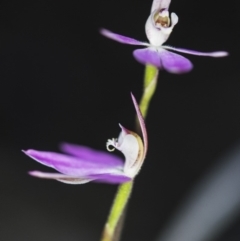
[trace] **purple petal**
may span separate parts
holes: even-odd
[[[193,50],[191,50],[180,48],[176,48],[168,46],[162,46],[162,48],[172,50],[178,52],[185,53],[193,55],[201,56],[218,57],[223,57],[228,56],[228,52],[224,51],[208,52],[201,52]]]
[[[138,45],[149,46],[149,44],[147,43],[142,42],[122,35],[117,34],[105,29],[101,29],[100,32],[100,33],[106,37],[121,43],[125,44],[134,45]]]
[[[145,158],[148,147],[148,138],[145,124],[144,119],[141,112],[136,100],[133,94],[131,92],[131,95],[134,105],[137,115],[140,125],[142,133],[144,145],[144,155],[143,159]]]
[[[151,12],[155,11],[153,10],[168,9],[170,4],[171,0],[153,0],[152,6],[151,8]]]
[[[90,175],[108,173],[121,173],[121,171],[123,167],[123,165],[119,166],[115,166],[106,164],[107,163],[98,162],[97,156],[95,160],[86,160],[62,154],[52,152],[48,152],[32,150],[28,150],[23,152],[25,153],[25,154],[44,165],[51,167],[64,174],[75,177],[85,177]]]
[[[161,64],[160,57],[157,51],[157,50],[150,48],[146,48],[142,49],[138,49],[133,52],[133,54],[136,60],[145,65],[148,64],[150,64],[157,67],[157,68],[161,68]]]
[[[100,174],[98,175],[91,175],[90,177],[95,179],[94,182],[109,183],[114,184],[118,184],[130,181],[133,179],[129,177],[122,174],[123,175],[107,174]]]
[[[37,171],[31,171],[28,173],[32,176],[45,179],[52,179],[63,182],[69,184],[83,184],[91,181],[95,179],[93,178],[84,178],[74,177],[62,174],[56,173],[48,173]]]
[[[60,145],[60,148],[63,152],[82,159],[91,161],[96,162],[96,161],[103,164],[107,166],[114,166],[112,167],[118,166],[122,166],[123,164],[123,160],[120,158],[112,154],[106,153],[108,152],[98,151],[88,147],[74,144],[64,143]]]
[[[171,73],[179,74],[183,73],[188,72],[193,68],[192,63],[186,58],[182,56],[171,52],[166,50],[159,50],[159,56],[161,60],[162,65],[164,68],[166,70]]]

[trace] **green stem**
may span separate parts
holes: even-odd
[[[133,185],[133,181],[129,181],[131,182],[124,183],[119,186],[116,196],[111,209],[110,214],[106,223],[101,241],[115,241],[114,236],[115,238],[115,234],[117,227],[117,226],[126,206],[132,190]]]
[[[123,213],[126,211],[126,207],[133,187],[133,181],[129,181],[131,182],[124,183],[120,185],[117,192],[106,224],[105,225],[101,241],[118,241],[120,237],[120,234],[124,219]],[[145,69],[144,84],[144,88],[142,97],[139,106],[141,111],[144,118],[146,118],[147,113],[151,99],[155,91],[157,83],[158,71],[154,66],[147,65]],[[136,129],[139,130],[139,125],[137,121]]]
[[[144,118],[146,118],[150,103],[151,100],[155,92],[157,84],[158,74],[159,72],[157,68],[153,66],[149,65],[147,65],[145,69],[144,84],[144,88],[142,98],[141,98],[139,106],[142,114]]]

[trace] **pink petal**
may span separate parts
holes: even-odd
[[[104,162],[98,162],[97,155],[95,159],[96,160],[86,160],[62,154],[52,152],[48,152],[32,150],[26,150],[28,151],[24,151],[24,153],[38,162],[49,167],[51,167],[60,172],[66,175],[72,176],[75,177],[85,177],[90,175],[108,173],[121,173],[121,169],[123,168],[123,165],[119,166],[109,165]]]
[[[162,65],[164,69],[171,73],[179,74],[183,73],[188,72],[193,68],[192,63],[186,58],[182,56],[171,52],[166,50],[160,50],[159,52],[159,56],[161,60]]]
[[[94,149],[84,146],[74,144],[64,143],[60,145],[60,149],[64,152],[73,156],[86,160],[92,161],[96,162],[95,161],[102,163],[107,166],[111,166],[116,167],[114,166],[119,166],[123,165],[123,160],[120,158],[112,154],[106,152],[94,150]]]
[[[102,29],[101,28],[100,33],[106,37],[121,43],[125,44],[134,45],[138,45],[149,46],[149,44],[147,43],[141,42],[132,38],[127,37],[122,35],[117,34],[105,29]]]
[[[152,6],[151,8],[151,12],[155,11],[153,10],[168,9],[170,4],[171,0],[153,0]]]
[[[144,156],[143,160],[145,158],[147,150],[148,150],[148,139],[147,132],[145,124],[144,119],[141,112],[136,100],[133,94],[131,92],[131,95],[133,102],[137,115],[141,129],[143,137],[144,149]]]
[[[161,64],[160,57],[157,51],[157,50],[150,48],[145,48],[143,49],[138,49],[133,52],[133,54],[136,60],[145,65],[148,64],[150,64],[157,67],[157,68],[161,68],[162,67]]]
[[[172,50],[178,52],[185,53],[193,55],[203,56],[216,57],[223,57],[228,56],[228,52],[224,51],[208,52],[198,52],[200,51],[191,50],[180,48],[176,48],[168,46],[162,46],[162,48]]]

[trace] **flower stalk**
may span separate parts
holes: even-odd
[[[119,186],[110,213],[106,224],[104,228],[103,235],[101,241],[117,241],[117,235],[120,239],[120,235],[117,231],[121,232],[121,224],[123,224],[124,220],[122,220],[123,222],[120,221],[121,219],[124,212],[128,202],[129,197],[130,197],[133,185],[133,181],[129,181],[131,182],[124,183]]]
[[[155,66],[150,65],[146,65],[145,71],[144,82],[144,86],[142,98],[141,98],[139,106],[142,114],[144,118],[146,118],[149,107],[150,102],[155,92],[157,84],[157,82],[159,71]]]

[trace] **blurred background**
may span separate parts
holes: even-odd
[[[104,184],[68,185],[49,180],[42,180],[31,177],[26,173],[30,170],[49,170],[23,154],[20,150],[31,148],[41,150],[58,151],[58,144],[63,141],[90,146],[100,150],[105,150],[106,139],[118,136],[120,123],[129,129],[134,129],[135,112],[130,96],[131,90],[139,101],[141,95],[144,66],[135,61],[131,54],[135,47],[120,44],[105,38],[99,34],[99,28],[103,27],[123,35],[146,41],[144,26],[152,5],[152,0],[132,1],[127,0],[117,1],[111,0],[73,1],[26,1],[2,0],[0,5],[0,174],[0,240],[6,241],[21,240],[27,241],[98,240],[108,214],[117,186]],[[152,241],[157,239],[159,233],[164,232],[188,195],[205,175],[218,166],[219,160],[223,160],[227,163],[232,151],[237,155],[240,150],[240,107],[239,40],[236,36],[239,22],[237,1],[228,1],[228,5],[224,2],[211,0],[207,1],[176,0],[172,2],[170,9],[179,16],[179,21],[167,43],[172,46],[204,51],[226,50],[230,53],[230,57],[218,59],[185,55],[194,63],[194,69],[190,74],[174,75],[161,70],[156,93],[152,101],[146,123],[149,136],[149,153],[140,174],[136,179],[134,190],[128,208],[128,213],[122,240]],[[228,240],[233,241],[240,239],[240,216],[237,208],[233,218],[219,229],[211,240],[216,241]]]

